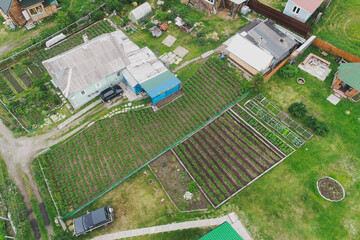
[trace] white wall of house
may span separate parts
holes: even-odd
[[[294,3],[290,0],[288,0],[288,1],[283,12],[283,13],[300,21],[305,23],[311,15],[311,14]]]
[[[123,75],[119,72],[112,74],[102,79],[95,83],[88,86],[87,87],[76,92],[67,97],[70,102],[75,109],[79,108],[80,107],[93,99],[98,96],[99,96],[100,92],[104,90],[109,87],[119,83],[123,80]]]

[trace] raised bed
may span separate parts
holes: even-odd
[[[18,82],[12,74],[8,69],[6,69],[2,71],[2,73],[4,76],[15,90],[17,93],[21,93],[24,89],[23,88]]]
[[[32,85],[33,81],[31,78],[19,64],[17,64],[13,66],[12,69],[14,72],[25,86],[28,87],[30,87]]]
[[[340,183],[334,179],[330,177],[322,177],[324,178],[320,178],[317,182],[317,188],[319,192],[320,195],[325,199],[329,201],[337,202],[343,200],[345,196],[345,192],[344,189]]]
[[[15,96],[14,92],[12,90],[9,86],[7,82],[5,81],[1,75],[0,76],[0,93],[4,95],[6,99],[10,99],[11,97]]]

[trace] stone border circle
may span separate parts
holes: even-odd
[[[319,178],[317,181],[317,189],[319,193],[321,196],[322,197],[326,200],[333,202],[338,202],[342,201],[345,197],[345,191],[342,185],[336,180],[330,177],[326,176],[325,177]],[[343,197],[339,200],[333,200],[329,199],[322,195],[322,194],[319,188],[319,181],[322,179],[326,179],[326,178],[330,179],[336,182],[341,188],[343,192]]]

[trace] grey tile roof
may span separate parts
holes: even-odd
[[[141,49],[126,36],[122,31],[118,31],[102,35],[90,41],[52,58],[43,62],[43,64],[48,71],[53,80],[66,97],[87,87],[95,83],[109,75],[127,68],[126,74],[130,75],[133,87],[138,83],[145,81],[166,70],[166,67],[162,64],[151,50],[145,47]]]
[[[10,7],[11,5],[13,0],[0,0],[0,8],[7,14],[9,13]]]
[[[275,59],[281,59],[291,51],[297,44],[297,42],[281,32],[270,22],[268,21],[254,20],[239,31],[241,35],[252,42],[256,45],[267,51],[273,55]],[[247,34],[243,34],[245,31]]]

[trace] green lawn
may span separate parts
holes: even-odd
[[[339,0],[333,0],[328,8],[325,12],[318,24],[313,28],[312,33],[317,36],[321,39],[327,41],[332,44],[341,49],[360,57],[360,1],[356,0],[349,0],[345,1]]]
[[[360,130],[360,104],[347,100],[341,100],[339,104],[335,106],[326,100],[331,92],[332,74],[323,82],[301,71],[296,76],[290,79],[282,79],[278,74],[274,75],[266,85],[264,95],[268,97],[285,111],[292,102],[302,101],[308,106],[309,112],[328,124],[331,132],[325,137],[315,136],[306,144],[277,167],[240,193],[235,196],[224,208],[235,208],[255,239],[359,239],[360,219],[360,205],[358,201],[360,186],[359,182],[360,170],[360,144],[359,140]],[[338,180],[345,187],[346,197],[341,203],[331,203],[321,198],[317,191],[316,182],[321,176],[330,176]],[[305,85],[300,85],[295,82],[298,77],[304,77],[306,81]],[[318,53],[316,49],[310,48],[314,53]],[[335,57],[329,56],[328,61]],[[348,109],[350,114],[345,114]],[[302,58],[306,57],[306,53]]]
[[[227,20],[215,15],[206,15],[194,9],[187,8],[188,11],[187,18],[193,22],[198,22],[202,25],[197,27],[190,33],[186,33],[175,25],[174,23],[169,24],[169,28],[167,32],[163,32],[162,36],[158,38],[154,38],[148,30],[139,28],[137,32],[133,32],[125,33],[140,47],[149,47],[152,51],[159,50],[160,52],[159,56],[165,53],[175,50],[176,47],[181,46],[190,51],[184,58],[185,61],[199,56],[203,53],[216,48],[220,45],[248,22],[245,18],[237,18],[234,20]],[[161,43],[170,34],[178,39],[174,43],[170,48]],[[203,43],[197,36],[197,32],[201,32]]]

